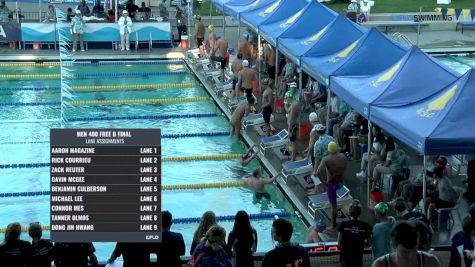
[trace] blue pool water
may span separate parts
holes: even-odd
[[[61,127],[60,121],[48,121],[62,118],[60,105],[37,106],[2,106],[2,103],[61,101],[60,91],[10,91],[0,90],[0,121],[9,121],[2,123],[0,134],[0,164],[31,163],[49,163],[49,128]],[[212,101],[169,104],[86,105],[68,107],[64,111],[66,119],[175,114],[208,113],[217,113],[216,117],[195,118],[191,119],[90,121],[70,122],[64,125],[69,128],[104,128],[108,127],[127,128],[162,128],[162,134],[228,131],[229,123]],[[190,88],[170,88],[146,90],[133,90],[81,92],[74,93],[74,100],[96,100],[98,92],[105,100],[120,99],[143,99],[209,97],[192,74],[119,78],[106,76],[108,73],[135,72],[188,71],[184,64],[138,65],[131,63],[125,63],[120,65],[108,66],[83,65],[67,67],[74,73],[88,74],[103,73],[105,77],[89,79],[78,79],[71,82],[71,86],[130,85],[183,83],[193,83],[197,85]],[[271,200],[257,201],[248,187],[242,187],[173,191],[164,191],[162,195],[163,208],[171,211],[175,218],[198,217],[207,210],[213,210],[218,215],[233,215],[242,208],[249,213],[275,212],[286,211],[295,214],[292,207],[275,187],[269,185],[268,190],[272,196]],[[238,159],[232,160],[212,161],[167,162],[162,163],[162,180],[164,185],[206,183],[236,181],[245,173],[260,167],[256,161],[244,168],[240,166]],[[174,139],[162,139],[162,157],[181,156],[228,154],[240,153],[244,152],[244,147],[236,141],[226,136],[200,137]],[[49,196],[19,198],[0,198],[0,226],[5,227],[9,222],[17,221],[24,225],[37,220],[43,225],[49,225]],[[49,167],[41,168],[9,169],[0,169],[1,186],[0,193],[49,190]],[[60,87],[60,79],[14,79],[0,78],[0,88],[39,87]],[[266,251],[274,247],[270,235],[272,219],[252,221],[259,235],[258,251]],[[48,67],[0,67],[0,74],[59,74],[60,70],[58,66]],[[174,224],[173,230],[181,232],[184,236],[188,251],[192,240],[192,236],[197,224]],[[307,227],[294,215],[291,219],[294,226],[294,241],[303,242]],[[113,249],[114,243],[94,243],[100,261],[106,261]],[[232,228],[232,222],[219,222],[229,232]],[[29,240],[25,234],[21,238]],[[45,232],[45,236],[49,237],[49,232]]]

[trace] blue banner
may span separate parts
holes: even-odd
[[[0,23],[0,42],[11,42],[20,41],[21,33],[21,28],[19,23],[14,23],[6,22],[4,23]]]
[[[21,40],[28,42],[53,42],[58,41],[57,32],[58,29],[71,40],[70,25],[69,23],[21,23]],[[169,22],[143,22],[141,23],[134,23],[132,27],[132,32],[130,36],[130,40],[147,41],[171,41],[171,27]],[[84,40],[91,42],[107,42],[118,41],[120,40],[119,29],[118,25],[114,23],[86,23],[84,30]]]

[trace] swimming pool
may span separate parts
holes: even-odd
[[[448,66],[461,74],[463,74],[471,68],[475,68],[475,58],[473,57],[459,56],[441,56],[436,58],[440,60]]]
[[[60,67],[55,65],[22,66],[14,65],[5,66],[0,64],[0,121],[2,125],[0,133],[0,165],[27,163],[49,163],[49,128],[60,127],[61,109],[58,103],[61,99],[59,90],[60,80],[55,76],[49,79],[46,74],[60,74]],[[140,62],[122,62],[112,65],[79,64],[67,67],[79,78],[72,80],[72,88],[88,90],[74,92],[74,100],[78,101],[99,99],[107,100],[210,97],[182,62],[173,61],[156,64],[137,64]],[[68,128],[162,128],[162,134],[196,133],[229,131],[229,124],[214,102],[210,101],[163,104],[90,105],[73,105],[64,110]],[[212,210],[218,215],[233,215],[242,208],[251,214],[286,211],[294,215],[294,210],[277,188],[269,185],[268,190],[272,197],[271,201],[265,200],[259,201],[254,198],[251,189],[244,187],[167,191],[162,192],[162,207],[172,212],[175,218],[200,217],[206,210]],[[244,168],[240,166],[238,158],[229,160],[209,161],[162,162],[162,185],[175,185],[237,181],[245,173],[260,167],[256,160]],[[225,136],[162,139],[162,157],[181,156],[230,154],[243,153],[244,147],[235,140]],[[49,196],[15,198],[0,198],[0,226],[5,227],[8,223],[17,221],[24,225],[37,220],[43,225],[49,225]],[[0,168],[1,187],[0,193],[15,192],[33,192],[50,190],[49,167],[33,168]],[[270,230],[273,219],[264,219],[251,222],[259,234],[258,252],[269,251],[273,246]],[[172,225],[173,230],[183,233],[188,253],[197,223]],[[107,261],[113,249],[114,243],[94,243],[99,261]],[[294,241],[303,242],[306,234],[306,227],[297,216],[291,216],[294,227]],[[214,114],[196,118],[138,119],[139,116],[198,114]],[[190,84],[182,88],[169,88],[137,90],[137,85],[172,84]],[[134,90],[112,88],[97,90],[98,86],[133,86]],[[232,229],[233,221],[219,222],[228,232]],[[19,105],[19,103],[35,103],[35,105]],[[34,88],[42,90],[27,90],[23,88]],[[21,238],[30,240],[24,233]],[[132,74],[124,77],[121,73]],[[123,117],[113,121],[113,117]],[[41,76],[23,76],[34,74]]]

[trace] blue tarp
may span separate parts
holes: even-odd
[[[262,22],[266,20],[282,5],[286,2],[289,2],[293,0],[261,0],[258,4],[242,13],[239,20],[254,31],[257,32],[259,26]]]
[[[234,18],[239,18],[239,14],[242,12],[254,7],[254,6],[259,5],[260,2],[266,0],[231,0],[224,4],[223,12],[227,15],[228,15]],[[274,0],[269,0],[270,3]]]
[[[231,0],[212,0],[213,5],[218,9],[218,10],[223,11],[224,5],[225,4]]]
[[[370,108],[374,105],[394,106],[398,106],[419,101],[424,98],[437,92],[458,78],[457,74],[437,60],[423,52],[418,48],[414,46],[408,51],[404,57],[388,69],[375,75],[367,76],[331,76],[330,89],[334,92],[359,113],[372,120],[372,116]]]
[[[305,0],[284,0],[284,2],[277,8],[273,14],[269,16],[266,20],[259,22],[254,26],[258,27],[259,32],[264,39],[268,41],[271,45],[275,47],[277,38],[302,15],[306,7],[309,3]]]
[[[374,27],[370,29],[367,33],[344,49],[333,54],[319,57],[303,57],[301,60],[303,68],[309,72],[320,83],[328,86],[328,80],[330,75],[369,75],[378,73],[390,67],[406,54],[407,49],[393,41]]]
[[[475,114],[474,110],[475,92],[475,70],[471,69],[465,75],[435,94],[414,103],[397,107],[381,107],[379,106],[371,107],[371,116],[375,122],[398,139],[402,141],[422,154],[427,155],[432,155],[475,154]],[[422,72],[415,72],[414,75],[421,76]],[[436,78],[436,72],[428,77]]]

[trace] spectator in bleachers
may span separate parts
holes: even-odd
[[[349,12],[353,12],[358,13],[359,6],[358,5],[357,0],[351,0],[349,5],[348,6],[347,11]]]
[[[97,258],[94,253],[96,251],[92,243],[60,243],[56,242],[54,246],[55,259],[54,263],[56,267],[87,267],[89,263],[94,266],[98,264]]]
[[[159,16],[164,20],[162,21],[167,21],[169,16],[169,13],[165,5],[166,1],[167,0],[163,0],[159,5]]]
[[[342,122],[339,124],[334,125],[333,129],[334,136],[337,140],[339,145],[342,147],[342,151],[348,153],[349,151],[350,144],[349,143],[349,137],[353,132],[353,127],[358,124],[358,119],[359,121],[360,116],[357,112],[352,109],[350,109],[350,110],[345,116]]]
[[[146,3],[142,1],[141,6],[138,10],[139,13],[140,11],[143,15],[143,20],[149,20],[151,17],[151,9],[148,7],[146,7]]]
[[[385,137],[381,130],[377,125],[373,125],[372,130],[372,135],[374,136],[373,141],[371,148],[370,153],[366,152],[362,155],[361,164],[361,171],[356,174],[358,178],[363,179],[367,179],[367,173],[368,161],[371,160],[370,173],[372,173],[374,166],[383,162],[384,162],[386,153],[385,146]]]
[[[232,267],[231,259],[225,249],[226,245],[225,241],[226,235],[225,229],[218,225],[213,225],[206,233],[201,242],[197,245],[196,249],[193,254],[191,262],[191,267]]]
[[[363,254],[365,245],[369,244],[371,239],[372,229],[368,223],[358,220],[358,219],[361,214],[362,209],[358,200],[354,200],[349,210],[351,220],[342,222],[338,228],[339,235],[338,236],[339,244],[341,248],[340,259],[342,266],[361,267],[363,263]]]
[[[332,93],[331,98],[330,105],[330,112],[329,119],[328,130],[329,135],[334,136],[336,137],[333,126],[342,122],[349,110],[349,106],[342,100]]]
[[[72,8],[68,8],[67,11],[66,16],[66,20],[67,22],[71,22],[72,18],[74,15],[73,10],[72,12]]]
[[[391,232],[392,245],[396,252],[387,254],[377,259],[373,263],[372,267],[380,267],[397,266],[412,267],[421,266],[436,267],[440,266],[438,259],[433,255],[423,252],[417,250],[418,236],[415,226],[407,221],[403,221],[397,223],[393,228]]]
[[[134,0],[129,0],[126,6],[126,10],[128,11],[129,16],[131,19],[135,19],[136,12],[137,12],[139,8],[136,4],[135,6]]]
[[[182,234],[175,232],[170,231],[173,221],[172,214],[168,211],[162,211],[162,242],[158,245],[157,262],[157,266],[182,267],[180,256],[184,255],[186,250],[184,240]]]
[[[201,17],[200,15],[196,15],[195,20],[196,18],[195,29],[195,33],[194,38],[196,42],[197,48],[200,48],[203,44],[205,36],[205,26],[203,22],[201,21]]]
[[[79,10],[81,14],[85,16],[89,16],[90,12],[90,10],[88,6],[87,5],[85,0],[80,0],[79,4],[76,8],[76,11]],[[77,15],[77,12],[76,13]]]
[[[434,210],[440,208],[450,208],[455,206],[458,196],[457,192],[454,189],[450,179],[445,176],[444,177],[443,168],[438,165],[434,170],[434,183],[436,186],[436,193],[431,199],[431,203],[428,208],[428,219],[432,222],[435,218],[434,214]]]
[[[396,198],[394,202],[394,209],[396,213],[397,220],[403,220],[411,222],[416,226],[420,236],[419,241],[421,248],[423,247],[425,248],[421,250],[426,250],[429,248],[433,232],[429,221],[425,215],[417,211],[413,210],[409,208],[406,202],[403,198]]]
[[[463,230],[455,234],[452,238],[451,250],[449,267],[467,267],[472,266],[472,263],[475,258],[474,249],[474,243],[471,236],[472,231],[474,230],[471,221],[472,219],[470,215],[468,215],[463,218],[462,223],[462,228]]]
[[[373,258],[376,259],[386,254],[391,253],[391,230],[395,222],[395,218],[391,216],[388,216],[389,211],[389,207],[387,203],[381,202],[375,206],[375,213],[379,218],[380,222],[375,224],[372,231],[372,248]]]
[[[79,9],[75,11],[76,15],[72,18],[71,25],[71,32],[73,36],[73,50],[71,51],[75,52],[77,48],[77,43],[79,42],[81,50],[83,53],[85,51],[84,46],[84,31],[85,23],[82,17],[81,11]]]
[[[21,229],[21,225],[15,222],[8,225],[6,229],[5,234],[4,242],[0,244],[0,266],[17,267],[21,267],[30,266],[28,265],[31,261],[32,249],[31,243],[21,240],[20,239]]]
[[[293,234],[293,228],[292,224],[288,221],[280,218],[273,221],[272,227],[271,231],[272,239],[278,243],[275,248],[265,254],[261,267],[266,267],[296,266],[302,267],[310,267],[310,263],[309,256],[305,248],[298,244],[291,242],[292,232]]]
[[[304,104],[306,109],[311,108],[315,108],[316,106],[315,105],[319,103],[323,104],[326,103],[327,99],[327,88],[310,78],[309,78],[307,82],[306,88],[307,90],[304,94]]]
[[[11,13],[9,9],[6,5],[5,1],[0,1],[0,22],[9,22],[10,20],[9,15],[10,17],[10,13]]]
[[[401,150],[397,148],[394,141],[392,137],[386,137],[386,151],[387,153],[385,162],[377,165],[374,169],[372,180],[373,184],[372,190],[379,188],[379,184],[381,179],[384,174],[399,175],[401,172],[403,167],[402,165],[405,155],[401,151]]]
[[[152,243],[117,243],[114,250],[109,258],[108,262],[112,264],[118,257],[122,256],[123,260],[123,267],[150,267],[150,255],[152,251]]]
[[[176,10],[175,17],[177,21],[177,29],[179,37],[179,42],[181,42],[181,39],[182,35],[186,35],[187,33],[187,27],[186,22],[187,24],[187,19],[184,11],[179,7],[177,7]]]
[[[104,16],[104,7],[101,3],[100,0],[96,0],[95,4],[93,8],[93,10],[92,12],[94,16],[99,17],[99,18]]]
[[[273,88],[274,84],[271,79],[270,79],[262,81],[264,87],[265,85],[265,90],[263,91],[262,100],[262,112],[264,120],[266,127],[266,132],[268,136],[272,135],[272,128],[270,122],[273,111],[272,107],[274,103]]]
[[[233,253],[233,266],[240,267],[254,267],[253,254],[257,249],[257,243],[258,239],[256,230],[252,227],[250,222],[249,215],[245,211],[241,210],[242,211],[238,211],[235,217],[234,225],[232,230],[229,234],[227,243],[229,247]]]
[[[50,267],[53,260],[54,260],[54,256],[53,243],[48,240],[42,239],[42,229],[41,225],[37,222],[30,224],[28,231],[29,235],[32,239],[32,255],[31,262],[37,267]]]
[[[198,227],[194,233],[192,243],[190,249],[190,255],[193,255],[194,252],[196,247],[203,237],[205,237],[206,232],[212,227],[210,226],[217,225],[215,213],[211,211],[208,211],[203,214],[199,223]]]
[[[132,20],[128,15],[128,11],[123,9],[121,18],[119,18],[118,23],[120,32],[121,40],[121,49],[122,51],[126,50],[129,51],[130,49],[130,35],[132,31],[132,24],[133,26]]]
[[[111,23],[115,23],[115,21],[116,17],[114,12],[111,8],[111,10],[108,10],[108,12],[107,21]]]
[[[48,12],[46,17],[44,21],[42,22],[56,22],[57,18],[56,20],[56,14],[55,9],[53,5],[48,5]]]
[[[277,97],[279,98],[283,97],[286,91],[287,87],[287,83],[294,81],[295,72],[296,66],[290,59],[286,57],[285,59],[286,61],[284,68],[281,74],[278,78],[279,82],[279,87],[277,93]]]

